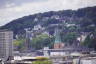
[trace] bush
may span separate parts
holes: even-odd
[[[42,61],[38,60],[40,61],[35,61],[31,64],[52,64],[52,62],[47,60]]]

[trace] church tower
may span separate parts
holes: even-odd
[[[54,33],[55,37],[54,48],[55,49],[59,49],[64,47],[64,43],[62,43],[60,35],[60,31],[58,27],[56,27],[55,30],[55,35]]]

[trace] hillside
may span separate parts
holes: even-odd
[[[9,29],[13,31],[14,33],[14,38],[16,38],[16,35],[24,35],[21,37],[25,37],[25,29],[28,28],[29,30],[33,30],[34,28],[34,26],[38,26],[39,24],[39,27],[44,28],[45,28],[47,32],[53,36],[55,35],[53,35],[54,31],[54,27],[51,27],[51,29],[50,29],[50,25],[58,24],[62,24],[63,25],[62,29],[61,38],[63,42],[68,42],[72,44],[72,43],[76,42],[77,37],[81,37],[79,36],[83,34],[82,33],[88,34],[88,36],[85,40],[84,45],[88,45],[86,46],[94,48],[96,49],[96,43],[95,45],[96,37],[96,6],[92,7],[82,8],[81,9],[75,10],[67,10],[55,11],[51,11],[43,13],[34,14],[34,15],[25,16],[21,18],[19,18],[15,20],[14,20],[7,24],[1,27],[0,29]],[[51,39],[47,38],[48,39],[40,42],[46,42],[47,42],[48,45],[50,44],[48,44],[50,41],[50,40]],[[52,43],[53,41],[53,40],[51,41]],[[37,46],[36,44],[35,46]],[[41,41],[38,41],[39,42]],[[45,44],[46,46],[46,43]]]
[[[63,20],[67,20],[66,24],[67,23],[69,22],[70,23],[75,23],[79,24],[77,23],[81,24],[81,27],[86,26],[91,24],[95,24],[96,26],[96,7],[90,7],[86,8],[79,9],[76,11],[69,10],[59,11],[55,12],[53,11],[42,13],[35,14],[33,15],[25,16],[21,18],[14,20],[7,24],[1,27],[3,29],[9,29],[14,31],[14,34],[17,34],[23,31],[25,27],[26,28],[32,28],[37,24],[39,24],[45,27],[46,26],[48,26],[50,24],[54,24],[59,23],[59,21],[63,19]],[[87,18],[84,20],[89,19],[86,23],[86,21],[82,22],[84,21],[80,21],[80,18]],[[73,18],[72,22],[69,21],[71,17]]]

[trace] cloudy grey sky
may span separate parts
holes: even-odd
[[[14,19],[20,18],[20,17],[28,15],[37,13],[41,12],[54,11],[62,10],[71,9],[75,10],[79,8],[87,7],[92,6],[96,6],[96,0],[0,0],[0,26],[1,26],[9,22]]]

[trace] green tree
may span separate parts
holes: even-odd
[[[92,32],[88,35],[83,43],[83,45],[89,47],[90,48],[94,48],[96,51],[96,31]]]
[[[31,64],[52,64],[52,62],[47,60],[43,60],[45,61],[35,61]]]
[[[24,49],[24,45],[25,39],[17,39],[19,40],[14,40],[14,46],[18,48],[16,49],[20,51]]]
[[[52,45],[53,38],[48,36],[47,34],[42,34],[40,35],[35,38],[33,38],[31,42],[30,42],[32,47],[36,49],[41,49],[46,46],[51,47]]]
[[[62,37],[63,42],[69,43],[70,45],[74,43],[74,40],[75,42],[78,35],[76,32],[68,32],[67,34],[63,34]]]

